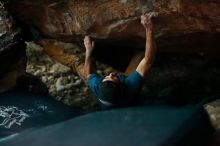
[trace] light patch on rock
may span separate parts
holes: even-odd
[[[120,3],[127,3],[129,1],[125,0],[120,0]]]
[[[50,73],[53,73],[55,72],[58,73],[56,72],[63,73],[67,72],[71,70],[70,68],[63,65],[59,63],[54,64],[51,68]]]
[[[79,79],[75,81],[76,82],[72,84],[75,86],[77,86],[81,85],[82,81],[83,80]]]
[[[209,115],[210,119],[210,120],[212,124],[215,128],[216,129],[220,129],[220,123],[219,125],[220,121],[220,115],[216,113],[220,113],[220,109],[219,104],[220,104],[220,100],[216,100],[216,101],[211,102],[205,105],[204,106]]]
[[[45,83],[49,80],[48,79],[46,76],[42,76],[41,78],[44,83]]]
[[[59,31],[57,27],[54,25],[50,24],[46,24],[45,28],[49,31],[47,32],[55,33],[53,32],[58,32]]]
[[[42,52],[43,50],[43,48],[33,42],[25,42],[27,46],[28,51],[27,49],[27,51],[38,52]]]
[[[110,25],[108,29],[108,33],[112,32],[110,31],[117,27],[121,25],[126,24],[132,21],[134,21],[140,18],[137,17],[132,17],[125,19],[121,20],[123,19],[116,21]],[[127,27],[123,28],[126,29],[126,28]]]
[[[40,75],[41,71],[40,70],[36,70],[38,71],[34,72],[35,77],[36,76]]]
[[[49,76],[48,79],[49,81],[53,80],[53,76]]]
[[[63,86],[62,84],[63,78],[61,77],[57,79],[55,86],[56,86],[56,90],[59,92],[64,90],[65,88],[64,84]]]

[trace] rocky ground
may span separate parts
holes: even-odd
[[[30,42],[26,44],[28,45],[27,50],[28,61],[26,71],[31,74],[38,77],[46,86],[46,87],[49,92],[49,96],[68,105],[76,107],[83,108],[84,111],[91,111],[95,110],[96,105],[95,98],[88,92],[88,88],[84,85],[83,81],[80,79],[78,75],[73,73],[70,68],[67,67],[53,60],[44,53],[42,48],[38,46],[31,42]],[[66,44],[62,46],[64,49],[77,48],[71,44]],[[78,50],[73,49],[76,51]]]
[[[146,80],[141,94],[149,99],[144,102],[146,104],[168,104],[176,106],[182,106],[190,104],[196,105],[210,97],[218,97],[220,86],[220,65],[216,62],[220,61],[218,55],[210,55],[201,53],[195,54],[172,54],[160,54],[156,57],[155,62]],[[49,96],[68,105],[81,108],[86,112],[97,111],[97,107],[95,98],[85,85],[78,75],[73,73],[71,69],[49,58],[43,51],[43,49],[28,41],[27,46],[27,53],[28,59],[27,68],[27,72],[37,77],[42,84],[39,84],[40,88],[45,88],[44,90],[38,91],[44,94],[48,91]],[[214,126],[218,129],[220,128],[220,100],[204,105],[210,116],[210,118]],[[83,56],[83,52],[76,46],[72,44],[61,44],[64,49],[71,53],[77,53]],[[97,62],[97,73],[103,75],[107,74],[109,68],[105,65]]]

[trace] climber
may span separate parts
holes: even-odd
[[[146,31],[146,46],[145,50],[144,57],[137,67],[135,71],[128,76],[123,75],[119,73],[112,72],[108,76],[104,77],[96,75],[94,70],[94,66],[92,66],[92,55],[94,48],[95,44],[93,40],[89,36],[85,36],[84,40],[84,44],[86,49],[85,62],[78,56],[74,54],[70,54],[66,53],[62,49],[55,45],[44,39],[40,39],[34,42],[38,43],[37,44],[42,46],[44,51],[51,57],[63,64],[69,67],[81,77],[81,78],[89,87],[96,96],[100,105],[102,109],[112,107],[124,105],[128,105],[134,101],[134,97],[137,97],[140,90],[143,84],[145,78],[153,62],[155,52],[156,48],[154,41],[153,30],[152,17],[155,16],[155,13],[150,13],[141,16],[141,22],[144,27]]]
[[[151,66],[152,65],[156,48],[154,41],[153,30],[152,18],[154,15],[154,13],[149,13],[141,16],[141,22],[144,27],[146,31],[146,46],[145,50],[144,57],[137,67],[136,69],[133,73],[128,76],[123,75],[119,73],[113,72],[108,75],[104,77],[98,75],[94,73],[92,64],[92,54],[95,46],[94,42],[89,36],[85,36],[84,40],[84,44],[86,49],[85,62],[85,68],[84,72],[85,74],[85,78],[89,87],[96,96],[101,107],[105,109],[106,108],[115,107],[123,105],[128,105],[134,101],[140,91],[144,81],[144,79],[149,71]]]

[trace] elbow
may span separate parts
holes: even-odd
[[[145,62],[145,65],[150,66],[153,64],[154,60],[154,58],[152,57],[146,57],[144,58]]]

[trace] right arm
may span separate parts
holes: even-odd
[[[149,13],[149,14],[141,16],[141,22],[144,27],[146,31],[146,42],[145,53],[144,57],[140,63],[139,64],[136,70],[142,77],[146,77],[147,73],[148,73],[153,62],[156,50],[156,47],[154,39],[153,25],[151,19],[154,14],[153,13]]]
[[[85,68],[84,72],[85,70],[85,76],[87,82],[89,78],[89,76],[92,72],[92,53],[94,49],[94,40],[93,42],[89,36],[85,36],[84,40],[84,44],[86,49],[85,58]]]

